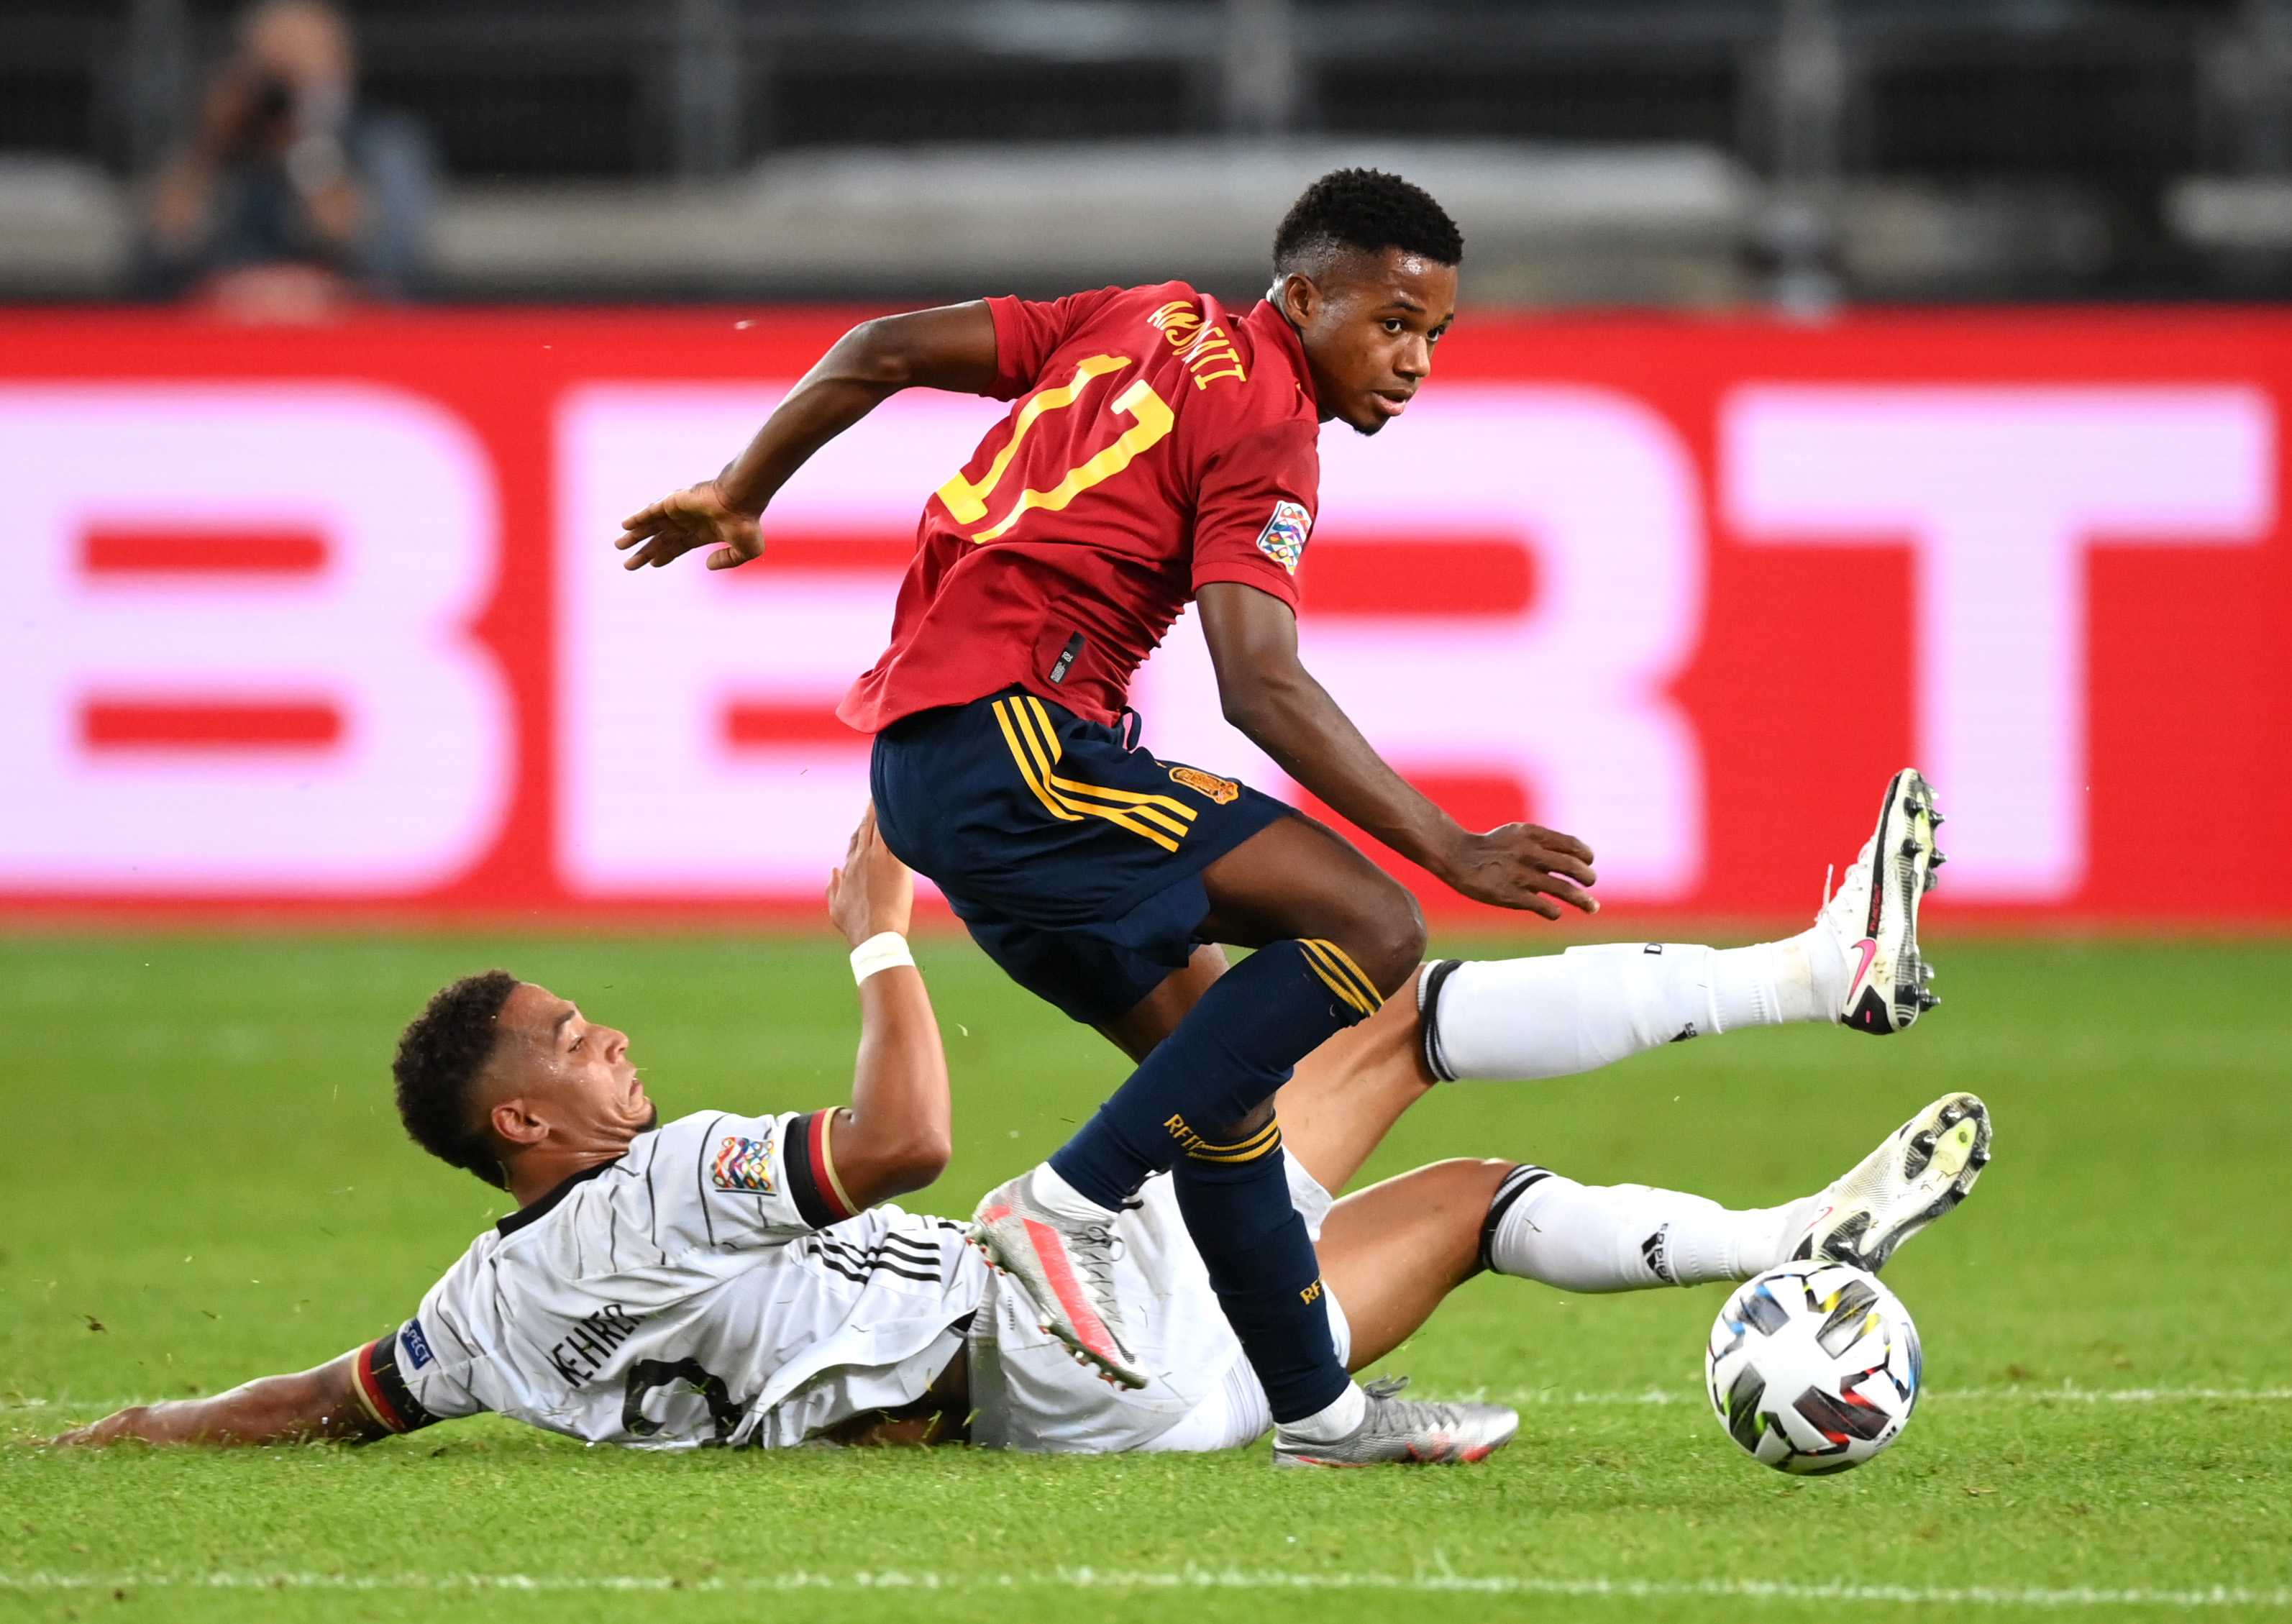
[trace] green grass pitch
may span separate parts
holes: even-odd
[[[1930,1389],[1909,1430],[1874,1465],[1835,1479],[1795,1482],[1752,1465],[1722,1434],[1699,1394],[1699,1352],[1720,1289],[1584,1299],[1507,1280],[1478,1280],[1389,1364],[1434,1394],[1486,1393],[1522,1406],[1521,1440],[1478,1470],[1276,1475],[1260,1449],[1216,1458],[1037,1459],[968,1452],[645,1455],[588,1450],[491,1419],[448,1426],[365,1450],[47,1452],[30,1441],[121,1400],[193,1393],[320,1361],[398,1322],[502,1200],[404,1143],[387,1102],[386,1059],[397,1026],[444,977],[499,961],[630,1030],[665,1113],[833,1103],[848,1084],[856,1002],[839,949],[811,940],[22,937],[0,940],[0,1015],[9,1105],[0,1201],[0,1617],[962,1620],[1581,1617],[1604,1619],[2047,1614],[2292,1617],[2292,945],[1939,944],[1946,1006],[1901,1040],[1797,1028],[1675,1046],[1576,1080],[1444,1088],[1400,1125],[1370,1175],[1449,1154],[1513,1155],[1597,1182],[1646,1181],[1763,1204],[1818,1186],[1944,1087],[1978,1089],[1997,1113],[1996,1162],[1973,1199],[1888,1271],[1923,1330]],[[965,942],[924,942],[958,1092],[956,1163],[915,1206],[961,1214],[990,1182],[1050,1150],[1121,1075],[1113,1051],[1009,987]]]

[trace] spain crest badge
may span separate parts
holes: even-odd
[[[1235,781],[1221,778],[1196,767],[1182,764],[1169,767],[1169,776],[1173,780],[1202,795],[1220,805],[1228,804],[1239,797],[1239,787]]]

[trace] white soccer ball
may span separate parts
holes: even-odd
[[[1921,1353],[1916,1328],[1900,1300],[1872,1274],[1845,1264],[1819,1260],[1790,1263],[1761,1274],[1738,1287],[1714,1323],[1706,1361],[1707,1392],[1721,1424],[1740,1447],[1760,1462],[1796,1475],[1844,1472],[1871,1458],[1897,1438],[1915,1409],[1921,1386]]]

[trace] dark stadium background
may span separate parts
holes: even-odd
[[[616,207],[734,185],[761,163],[858,147],[976,143],[1101,143],[1262,137],[1391,137],[1688,149],[1721,158],[1745,190],[1722,227],[1668,241],[1660,218],[1642,222],[1646,251],[1712,262],[1667,279],[1674,298],[1727,303],[1812,278],[1852,300],[2214,299],[2280,292],[2292,245],[2292,10],[2273,0],[371,0],[351,5],[370,101],[420,120],[446,175],[445,223],[490,204],[555,198],[569,232],[610,230]],[[93,219],[160,162],[226,39],[232,8],[205,0],[12,0],[0,10],[0,293],[101,297],[119,275],[116,254],[27,247],[41,186],[52,232],[78,206]],[[518,262],[433,266],[426,291],[440,297],[849,296],[848,279],[793,271],[758,280],[686,263],[667,241],[600,278],[536,252]],[[1567,279],[1566,302],[1662,302],[1666,278]],[[877,268],[871,293],[894,298],[948,291],[924,256]]]

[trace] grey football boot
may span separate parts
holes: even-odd
[[[1360,1426],[1345,1437],[1326,1444],[1290,1442],[1276,1431],[1273,1458],[1276,1467],[1358,1467],[1385,1464],[1467,1464],[1481,1460],[1511,1441],[1520,1426],[1518,1413],[1507,1408],[1479,1402],[1428,1402],[1400,1400],[1397,1395],[1408,1383],[1405,1377],[1366,1383],[1367,1410]]]

